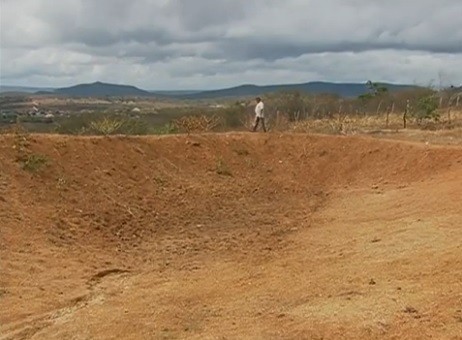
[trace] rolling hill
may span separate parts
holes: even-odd
[[[308,82],[310,83],[277,85],[262,86],[252,85],[243,85],[236,87],[226,89],[207,91],[191,94],[181,95],[177,97],[192,99],[206,99],[231,97],[254,96],[261,95],[268,93],[283,91],[297,91],[315,94],[334,94],[343,97],[356,97],[367,92],[367,88],[366,84],[356,83],[342,83],[320,82]],[[382,83],[380,84],[384,86],[391,92],[398,91],[417,87],[410,85],[402,85]]]
[[[282,91],[298,91],[316,94],[328,93],[344,97],[355,97],[367,92],[367,88],[366,84],[356,83],[341,83],[319,82],[313,82],[298,84],[287,84],[263,86],[251,85],[243,85],[235,87],[215,90],[201,91],[153,91],[149,92],[132,86],[107,84],[98,82],[91,84],[82,84],[68,88],[58,89],[53,92],[55,93],[73,96],[152,96],[176,99],[185,99],[192,100],[247,97],[261,95],[268,93]],[[412,88],[413,86],[407,85],[381,84],[388,88],[390,92]]]
[[[64,88],[59,88],[52,92],[55,94],[74,96],[86,97],[93,96],[97,97],[104,96],[150,96],[151,93],[133,86],[125,85],[121,85],[111,84],[99,82],[88,84],[80,84],[75,86]]]
[[[332,94],[344,97],[356,97],[367,92],[367,88],[366,83],[343,83],[321,82],[312,82],[297,84],[285,84],[261,86],[248,84],[230,88],[202,91],[198,90],[184,91],[149,91],[138,88],[134,86],[112,84],[100,82],[76,85],[70,87],[53,89],[47,88],[40,89],[38,88],[14,87],[2,86],[1,91],[7,90],[24,93],[34,93],[38,95],[48,95],[53,94],[58,95],[78,97],[105,97],[109,96],[144,97],[149,96],[176,99],[194,100],[228,98],[248,97],[262,95],[269,93],[283,91],[297,91],[315,94]],[[392,92],[414,88],[417,86],[383,83],[380,84]]]

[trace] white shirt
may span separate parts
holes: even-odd
[[[263,118],[264,118],[264,105],[262,101],[261,101],[256,105],[255,110],[256,117]]]

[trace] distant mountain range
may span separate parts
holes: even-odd
[[[55,89],[51,88],[46,88],[32,87],[12,86],[8,86],[0,85],[0,93],[35,93],[41,91],[52,91]]]
[[[208,99],[226,97],[235,97],[254,96],[283,91],[297,91],[315,94],[334,94],[343,97],[356,97],[367,92],[368,90],[366,84],[356,83],[341,83],[319,82],[307,82],[309,83],[293,84],[287,84],[263,86],[251,85],[243,85],[236,87],[225,89],[206,91],[193,94],[182,95],[181,98],[194,99]],[[405,85],[401,85],[381,83],[381,86],[387,87],[390,92],[400,91],[406,89],[414,88],[417,86]]]
[[[132,86],[111,84],[99,82],[88,84],[81,84],[70,87],[54,89],[45,89],[13,87],[4,86],[0,87],[0,92],[15,92],[34,93],[40,95],[56,95],[80,97],[104,97],[111,96],[140,97],[160,97],[176,99],[186,99],[190,100],[211,99],[245,97],[263,95],[267,93],[283,91],[297,91],[315,94],[333,94],[345,97],[356,97],[367,92],[368,89],[365,83],[342,83],[320,82],[311,82],[299,84],[287,84],[263,86],[251,85],[245,85],[224,89],[204,91],[148,91]],[[386,87],[391,92],[415,88],[418,86],[380,83],[380,85]]]

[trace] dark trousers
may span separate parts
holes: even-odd
[[[260,117],[256,117],[254,125],[252,130],[254,133],[257,129],[260,122],[262,123],[262,127],[264,132],[266,132],[266,129],[265,122],[264,118]]]

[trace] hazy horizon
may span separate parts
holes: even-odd
[[[367,81],[359,82],[337,82],[315,81],[311,81],[299,83],[289,83],[267,84],[236,84],[236,85],[224,88],[202,89],[168,89],[162,90],[145,88],[137,86],[132,84],[116,83],[109,83],[97,80],[92,82],[87,83],[71,84],[70,85],[57,87],[53,86],[44,86],[46,87],[39,86],[17,85],[4,84],[0,84],[0,88],[21,88],[26,89],[49,90],[53,90],[72,87],[80,85],[89,85],[97,83],[101,83],[109,85],[128,86],[133,86],[139,89],[151,92],[195,92],[206,91],[223,90],[231,88],[235,88],[243,86],[256,86],[260,87],[275,86],[282,86],[303,84],[312,83],[323,83],[347,85],[352,84],[366,84]],[[391,85],[418,85],[416,84],[392,83],[388,82],[378,82],[381,83],[385,83]]]

